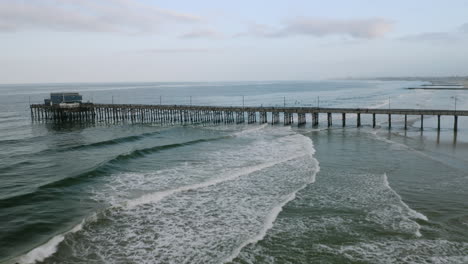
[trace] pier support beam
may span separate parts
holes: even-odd
[[[390,129],[392,127],[392,123],[390,122],[392,122],[391,118],[391,114],[388,114],[388,128]]]
[[[357,127],[361,127],[361,114],[359,113],[357,113]]]
[[[306,114],[304,113],[298,113],[298,125],[302,125],[306,124]]]
[[[262,124],[267,123],[267,112],[259,112],[260,118],[260,123]]]
[[[285,112],[284,115],[284,125],[288,125],[293,123],[293,115],[294,114]]]
[[[272,112],[272,124],[275,124],[279,123],[280,118],[279,117],[279,112]]]
[[[312,125],[315,126],[313,127],[318,126],[319,122],[319,113],[312,113]]]
[[[328,128],[329,127],[333,126],[332,125],[332,114],[331,113],[327,113]]]
[[[437,130],[440,131],[441,125],[440,121],[441,123],[441,117],[439,114],[437,117],[438,120],[437,121],[438,126],[437,124]]]
[[[407,115],[405,115],[404,120],[404,129],[407,130]]]
[[[244,113],[245,112],[239,111],[241,112],[236,112],[236,123],[238,124],[243,123],[245,122]]]
[[[374,112],[372,115],[372,121],[373,119],[372,124],[374,125],[372,125],[374,129],[376,126],[376,115]]]
[[[256,112],[248,112],[248,124],[255,123],[256,123]]]
[[[346,125],[346,113],[342,113],[342,126],[345,127]]]
[[[456,114],[454,117],[454,132],[457,132],[458,130],[458,117]]]
[[[422,132],[423,128],[424,116],[425,115],[421,115],[421,128],[420,128]]]

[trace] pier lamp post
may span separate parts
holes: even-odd
[[[457,96],[455,96],[454,99],[454,109],[456,112],[457,108]]]

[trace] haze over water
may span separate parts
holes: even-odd
[[[453,134],[453,117],[442,117],[442,131],[437,133],[436,119],[428,116],[424,121],[424,132],[419,129],[419,116],[409,117],[410,125],[406,132],[403,128],[403,116],[393,116],[392,129],[388,131],[387,116],[378,116],[378,128],[372,128],[371,116],[362,115],[362,128],[356,128],[356,116],[347,115],[347,127],[341,128],[341,115],[333,115],[334,125],[328,129],[324,115],[318,128],[311,128],[310,115],[304,127],[265,124],[237,125],[176,125],[113,123],[56,124],[31,121],[28,103],[40,103],[52,91],[77,91],[84,95],[84,99],[98,103],[173,104],[248,106],[296,106],[443,109],[453,109],[456,95],[458,110],[468,110],[468,91],[408,90],[403,88],[418,86],[419,82],[348,81],[292,82],[144,83],[84,84],[0,85],[0,263],[334,263],[467,263],[468,256],[468,119],[460,116],[458,134]]]

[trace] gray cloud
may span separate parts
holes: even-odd
[[[0,31],[9,32],[14,31],[43,29],[55,31],[110,32],[129,33],[152,32],[158,31],[160,26],[166,23],[196,23],[202,21],[200,17],[193,15],[175,12],[170,10],[160,9],[152,5],[145,4],[139,1],[121,0],[70,0],[66,1],[56,0],[37,0],[33,1],[11,0],[6,1],[0,1]]]
[[[248,35],[260,37],[285,37],[297,35],[306,35],[318,37],[323,37],[331,35],[347,35],[356,38],[370,39],[375,38],[382,37],[393,29],[393,22],[382,18],[358,19],[341,20],[339,19],[325,19],[303,18],[298,18],[288,21],[280,28],[274,28],[268,25],[254,24],[250,25],[248,32],[235,35],[237,36],[243,36]]]
[[[459,28],[461,32],[468,33],[468,23],[463,24],[460,28]]]
[[[462,40],[467,37],[462,33],[468,33],[468,23],[465,23],[453,31],[439,32],[427,32],[416,34],[404,36],[400,38],[399,39],[399,40],[408,41],[412,41],[417,42],[415,41],[438,42],[453,42]]]
[[[320,37],[330,35],[349,35],[355,38],[374,38],[381,37],[392,30],[393,24],[391,21],[379,18],[360,20],[349,20],[311,19],[301,18],[289,22],[285,28],[278,32],[278,36],[297,35],[311,35]]]
[[[204,48],[157,48],[153,49],[149,49],[140,51],[140,53],[207,53],[216,51],[216,50]]]
[[[259,37],[270,37],[274,36],[275,32],[277,32],[277,29],[267,25],[254,23],[250,23],[249,26],[248,31],[246,32],[235,34],[234,37],[254,36]]]
[[[455,41],[459,39],[457,35],[453,33],[447,32],[426,32],[424,33],[417,34],[411,35],[409,35],[399,38],[399,40],[408,41],[413,41],[415,42],[420,41],[439,42],[444,41],[442,42],[449,41]]]
[[[188,39],[207,38],[221,38],[222,36],[222,34],[221,33],[214,30],[209,29],[205,29],[203,30],[197,30],[186,33],[180,36],[180,38]]]

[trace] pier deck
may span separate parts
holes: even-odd
[[[372,115],[372,126],[376,127],[376,115],[387,115],[389,129],[392,123],[391,119],[392,115],[405,115],[405,130],[407,126],[407,116],[421,116],[421,129],[423,129],[423,121],[425,116],[437,116],[439,130],[441,116],[454,116],[454,131],[458,130],[458,116],[468,116],[468,110],[415,109],[334,108],[302,107],[258,107],[248,106],[244,107],[236,106],[166,105],[109,104],[97,104],[87,103],[74,108],[62,108],[58,106],[52,106],[37,104],[30,105],[32,120],[74,121],[121,121],[144,122],[177,123],[245,123],[256,123],[258,118],[260,123],[278,123],[282,120],[285,125],[294,124],[294,115],[299,125],[306,124],[306,115],[310,114],[312,118],[312,125],[317,126],[319,122],[319,114],[327,114],[328,127],[332,125],[332,114],[341,114],[342,125],[346,126],[346,114],[357,114],[357,126],[361,127],[361,114]],[[280,120],[280,113],[283,118]]]

